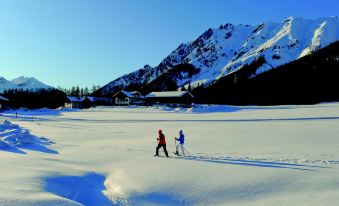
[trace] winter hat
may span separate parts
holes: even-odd
[[[162,131],[160,128],[158,131],[159,134],[163,132]]]
[[[180,130],[179,129],[179,133],[182,133],[184,131]]]

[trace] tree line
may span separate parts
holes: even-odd
[[[100,87],[100,85],[94,85],[90,88],[87,87],[87,86],[83,88],[78,86],[73,86],[70,88],[64,88],[60,86],[57,87],[57,89],[63,92],[68,96],[82,97],[89,96],[99,89]]]
[[[8,99],[10,101],[6,103],[5,107],[10,108],[23,108],[34,109],[41,108],[45,107],[53,109],[63,106],[65,102],[66,98],[66,97],[65,93],[57,89],[52,88],[54,89],[45,89],[31,90],[15,89],[5,90],[2,95]]]
[[[91,95],[95,91],[101,87],[98,85],[93,85],[90,89],[87,87],[81,88],[78,86],[74,86],[68,89],[59,86],[56,90],[55,88],[49,89],[37,89],[33,90],[33,89],[29,90],[19,89],[9,89],[4,91],[1,95],[9,99],[9,102],[3,103],[5,107],[10,108],[21,108],[34,109],[41,108],[45,107],[53,109],[63,106],[66,100],[67,100],[67,96],[71,96],[82,97]]]

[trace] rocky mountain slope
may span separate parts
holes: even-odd
[[[173,87],[187,87],[189,83],[193,88],[200,84],[208,85],[223,77],[243,68],[247,65],[252,63],[259,58],[264,58],[265,62],[254,70],[253,77],[254,76],[305,56],[338,40],[339,40],[339,21],[338,17],[329,17],[313,20],[291,17],[279,23],[273,22],[267,22],[256,26],[246,25],[238,25],[228,24],[222,25],[218,28],[210,29],[206,31],[194,41],[182,44],[162,61],[158,66],[154,67],[147,65],[143,68],[129,74],[127,74],[109,83],[96,92],[97,94],[104,95],[110,95],[120,89],[142,90],[146,91],[153,90],[166,90]],[[171,70],[181,64],[194,66],[195,70],[185,69],[181,71],[175,70],[175,74],[168,77],[171,81],[172,86],[165,85],[154,87],[155,82],[160,77],[162,79],[164,74],[171,74]]]

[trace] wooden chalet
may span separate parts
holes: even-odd
[[[134,91],[130,92],[124,91],[122,90],[113,95],[112,98],[114,105],[121,106],[138,105],[143,104],[144,102],[144,97],[140,92]]]
[[[150,104],[154,104],[158,103],[163,104],[176,104],[189,105],[193,103],[194,101],[194,96],[188,91],[168,91],[164,92],[154,92],[150,93],[147,95],[145,97],[146,102]]]
[[[80,109],[84,108],[84,102],[83,102],[85,98],[79,97],[67,96],[67,97],[64,107],[67,108],[76,109],[74,108]]]

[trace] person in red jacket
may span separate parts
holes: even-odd
[[[166,143],[165,136],[162,132],[162,130],[158,130],[158,139],[157,137],[158,142],[158,146],[156,148],[156,155],[154,156],[159,156],[159,150],[162,146],[163,147],[166,157],[168,157],[168,153],[166,147]]]

